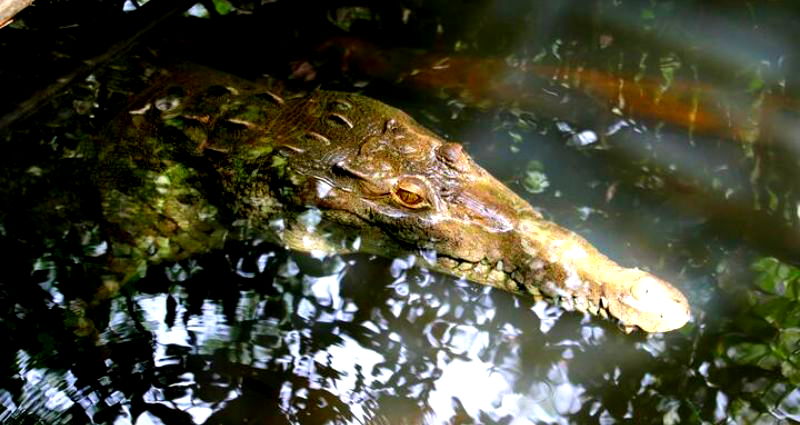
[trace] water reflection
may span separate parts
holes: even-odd
[[[164,266],[138,285],[139,290],[112,302],[107,328],[99,335],[101,345],[110,348],[101,359],[107,370],[140,377],[136,386],[113,381],[114,391],[101,400],[118,412],[114,423],[159,423],[324,422],[449,423],[461,417],[496,423],[570,423],[570,416],[584,410],[598,410],[585,386],[575,381],[575,365],[590,355],[595,365],[618,360],[596,352],[597,346],[613,342],[630,348],[631,339],[571,313],[558,320],[561,311],[502,293],[408,267],[390,266],[388,260],[332,257],[319,259],[299,254],[289,254],[273,246],[241,244],[196,261]],[[26,385],[45,392],[49,401],[38,409],[61,413],[73,403],[62,392],[76,392],[71,372],[58,378],[70,384],[61,390],[43,385],[41,373],[32,368],[25,374]],[[666,350],[663,340],[652,338],[641,341],[642,349],[660,356]],[[615,366],[594,379],[619,380],[621,371]],[[650,369],[653,356],[637,355],[643,369]],[[122,345],[139,345],[138,350],[111,348]],[[98,384],[112,384],[106,376]],[[372,280],[365,288],[364,275]],[[589,367],[594,374],[604,369]]]
[[[454,15],[448,2],[434,2],[393,14],[375,5],[362,14],[279,4],[264,14],[284,21],[250,28],[278,28],[281,41],[309,23],[348,18],[351,38],[328,37],[322,45],[346,49],[349,68],[310,55],[293,73],[328,87],[362,91],[403,108],[435,130],[462,139],[479,162],[532,201],[546,215],[579,232],[626,265],[646,265],[688,290],[696,318],[685,330],[667,335],[624,335],[609,324],[412,267],[413,257],[384,260],[364,256],[330,257],[296,254],[252,240],[230,242],[222,251],[151,269],[147,278],[108,303],[88,305],[107,270],[107,242],[94,193],[84,185],[92,154],[79,148],[79,142],[106,124],[104,111],[121,92],[115,73],[100,72],[72,91],[45,126],[38,121],[9,137],[0,163],[2,204],[16,207],[0,209],[0,245],[5,265],[0,278],[0,328],[10,341],[0,348],[0,421],[7,423],[504,423],[766,423],[800,421],[798,271],[789,264],[797,255],[797,115],[791,56],[790,6],[783,2],[708,10],[696,3],[598,1],[593,9],[578,4],[470,2]],[[244,52],[241,67],[254,76],[254,48],[237,34],[226,40],[218,27],[201,27],[216,40],[194,40],[204,59],[218,50]],[[358,37],[373,36],[381,24],[405,30],[381,38],[387,47],[370,46]],[[293,41],[291,57],[321,46],[301,38]],[[370,59],[388,58],[388,67],[359,68],[360,52]],[[424,39],[424,54],[409,55],[400,47]],[[287,59],[269,50],[276,63],[264,68],[285,73]],[[452,47],[446,62],[431,46],[433,39]],[[230,21],[207,21],[231,29],[248,23],[233,15]],[[762,259],[754,272],[749,264],[768,253],[784,260]],[[215,59],[224,66],[236,67],[224,53]],[[305,218],[312,227],[320,218],[312,211]]]

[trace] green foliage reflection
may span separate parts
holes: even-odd
[[[746,319],[758,332],[751,332],[746,339],[732,333],[727,339],[730,344],[726,344],[725,356],[739,365],[750,365],[782,374],[792,385],[800,384],[800,303],[800,269],[781,262],[774,258],[768,257],[760,259],[754,263],[753,268],[757,275],[755,282],[760,291],[751,291],[748,301],[750,307]]]

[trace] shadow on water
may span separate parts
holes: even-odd
[[[0,419],[5,423],[215,424],[220,423],[489,423],[767,423],[800,421],[800,306],[798,157],[794,6],[787,2],[595,2],[446,2],[404,3],[205,2],[144,36],[135,48],[42,104],[38,114],[4,131],[0,200],[0,237],[4,266],[0,279],[0,328],[8,340],[0,349]],[[227,241],[224,248],[176,262],[149,266],[146,277],[121,289],[109,287],[109,239],[96,188],[91,185],[92,152],[84,147],[149,83],[156,60],[176,56],[253,78],[267,73],[295,87],[358,91],[401,108],[440,134],[463,142],[475,160],[551,219],[583,236],[623,265],[646,268],[678,285],[692,301],[693,321],[683,329],[665,334],[623,334],[613,324],[414,267],[415,257],[388,259],[360,255],[316,257],[251,239]],[[47,31],[84,41],[41,7],[0,33],[6,53]],[[23,80],[26,64],[14,64],[4,72]],[[98,302],[97,287],[121,295]],[[70,14],[84,32],[92,25]]]

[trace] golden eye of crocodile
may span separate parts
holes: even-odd
[[[420,178],[408,176],[400,178],[392,190],[392,196],[395,201],[405,207],[415,209],[425,208],[430,206],[428,199],[428,191],[427,186]]]
[[[348,129],[352,129],[354,126],[352,122],[343,115],[338,113],[332,113],[328,115],[328,120],[334,122],[334,123],[346,126]]]

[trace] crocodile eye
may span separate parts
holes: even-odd
[[[412,206],[415,206],[421,203],[423,199],[420,195],[404,189],[400,188],[396,190],[396,194],[400,199],[402,203]]]
[[[416,209],[425,208],[430,206],[428,199],[428,192],[427,185],[421,179],[414,177],[402,177],[392,190],[392,198],[398,203],[406,207]]]

